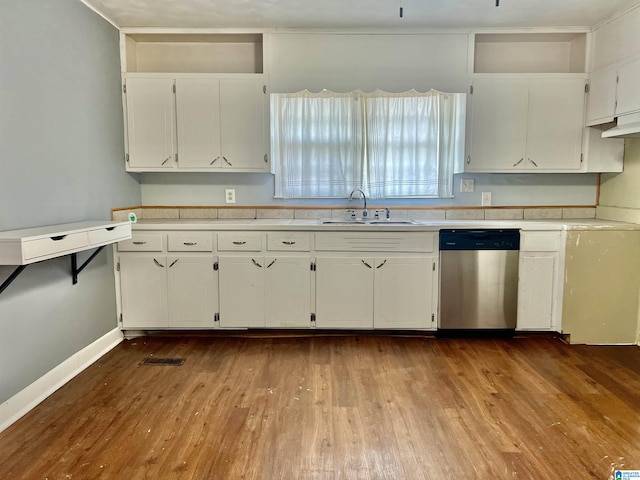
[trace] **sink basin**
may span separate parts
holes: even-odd
[[[417,224],[417,222],[409,219],[395,219],[397,220],[373,219],[375,220],[371,220],[367,221],[367,223],[380,225],[413,225]]]
[[[352,225],[363,224],[367,223],[366,221],[358,219],[359,220],[337,219],[322,219],[321,222],[323,224],[344,225]]]
[[[409,219],[385,220],[387,219],[357,219],[353,220],[345,219],[322,219],[321,224],[343,225],[413,225],[418,223],[414,221]]]

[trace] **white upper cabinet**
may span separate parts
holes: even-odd
[[[617,97],[616,108],[616,115],[622,115],[640,110],[640,59],[635,60],[621,65],[618,71]]]
[[[581,166],[582,141],[584,110],[584,79],[574,78],[506,78],[485,77],[474,80],[470,154],[467,160],[466,171],[509,172],[522,171],[533,172],[578,171]]]
[[[222,168],[244,170],[268,170],[268,159],[265,146],[265,108],[266,88],[261,79],[220,80],[220,113],[222,148]]]
[[[529,94],[528,127],[526,158],[526,168],[534,167],[543,170],[566,170],[579,169],[581,160],[585,94],[585,81],[581,79],[535,79],[530,82]]]
[[[175,168],[176,142],[175,127],[174,80],[169,78],[133,78],[126,80],[125,85],[127,132],[128,143],[127,158],[127,170],[143,169],[164,170]]]
[[[125,85],[126,131],[128,161],[126,167],[128,171],[257,172],[268,172],[268,140],[265,132],[267,107],[266,78],[263,67],[262,34],[169,34],[129,33],[121,33],[121,64]]]
[[[187,169],[192,168],[207,168],[221,162],[219,79],[176,79],[177,132],[179,151],[179,167]]]
[[[265,89],[262,79],[176,79],[177,128],[178,136],[178,169],[187,169],[213,171],[267,171],[267,162],[265,140]]]
[[[615,116],[617,80],[617,69],[614,67],[607,67],[594,72],[590,75],[586,125],[596,125],[612,121]]]

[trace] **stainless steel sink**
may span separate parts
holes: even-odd
[[[321,219],[321,224],[344,225],[412,225],[419,224],[413,220],[407,219],[398,219],[394,220],[378,219],[356,219],[352,220],[348,219]]]
[[[392,220],[380,219],[368,220],[367,223],[379,225],[414,225],[419,223],[415,221],[408,219],[398,219]]]

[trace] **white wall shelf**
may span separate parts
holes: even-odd
[[[0,286],[1,294],[29,264],[68,255],[71,255],[73,285],[77,283],[77,276],[95,257],[106,245],[131,238],[131,224],[127,222],[86,221],[75,223],[46,226],[10,231],[0,232],[0,265],[18,265],[14,271]],[[76,253],[94,248],[98,248],[78,269]]]

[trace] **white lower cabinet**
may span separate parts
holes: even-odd
[[[265,300],[264,295],[265,286],[264,257],[257,255],[243,255],[239,256],[220,256],[219,263],[220,327],[245,328],[265,326],[264,313]]]
[[[216,287],[212,256],[172,256],[139,254],[121,255],[119,259],[120,271],[122,317],[123,329],[210,328],[214,326]]]
[[[167,277],[169,317],[169,328],[213,328],[216,309],[217,287],[217,281],[213,266],[214,264],[213,257],[168,257],[167,258]]]
[[[311,266],[310,256],[289,256],[265,257],[265,327],[284,327],[288,328],[309,327],[311,315]]]
[[[561,281],[560,276],[562,271],[560,254],[563,250],[561,232],[534,232],[522,231],[521,236],[521,248],[519,262],[518,307],[517,330],[560,331],[558,316],[561,293]]]
[[[435,287],[438,283],[435,256],[410,257],[392,257],[381,260],[376,258],[376,268],[374,276],[374,328],[389,329],[431,329],[436,327],[435,320],[435,306],[437,302],[435,295]]]
[[[284,255],[280,256],[241,255],[237,256],[221,256],[219,260],[220,302],[220,327],[235,328],[270,327],[285,327],[290,328],[310,326],[311,303],[311,263],[309,255],[293,256]]]
[[[373,270],[376,258],[367,256],[329,257],[323,257],[316,258],[316,328],[373,328],[374,288],[374,277]]]
[[[343,257],[317,257],[316,272],[316,328],[328,328],[435,329],[435,315],[437,278],[435,256],[385,256],[375,257],[362,255]]]

